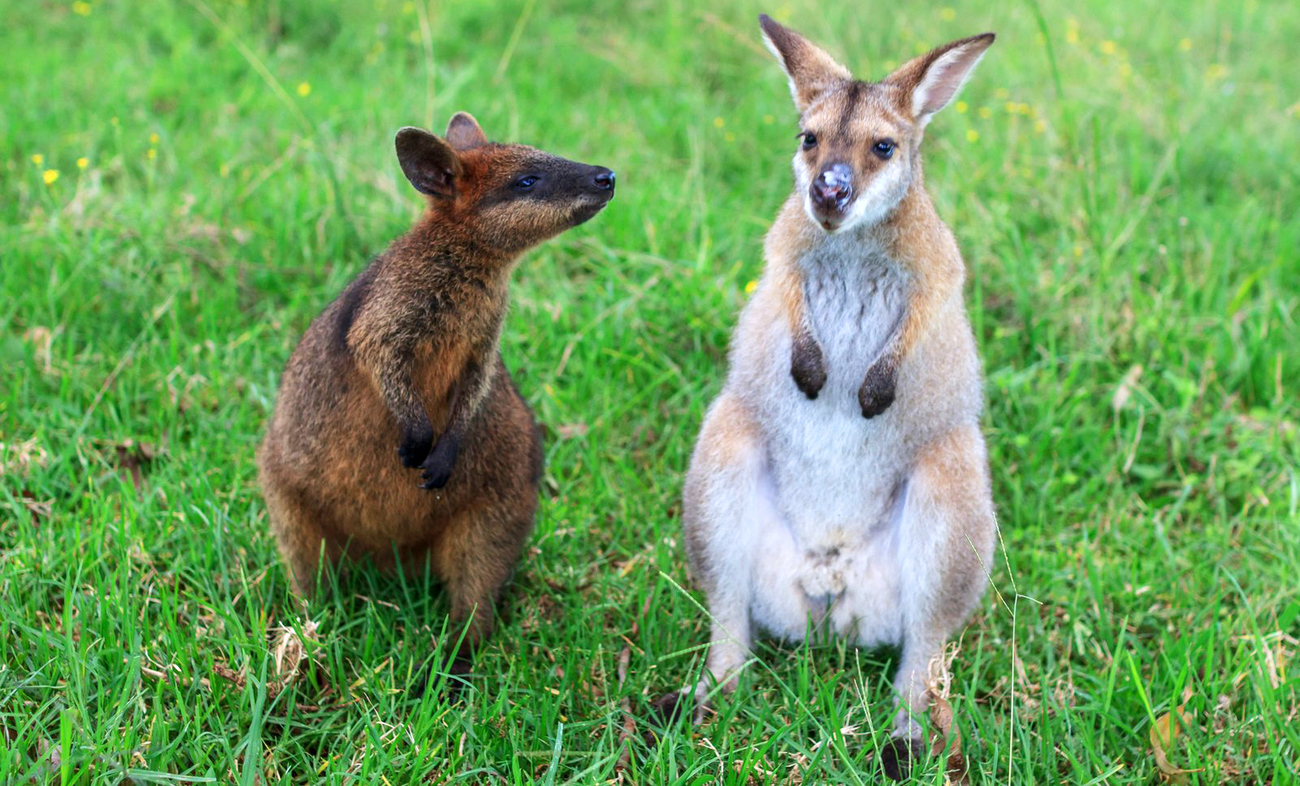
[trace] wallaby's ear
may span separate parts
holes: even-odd
[[[906,63],[884,81],[902,86],[910,96],[912,116],[924,125],[931,116],[949,103],[961,89],[973,69],[996,37],[990,32],[952,42],[937,48]]]
[[[450,198],[455,196],[455,182],[463,170],[461,163],[455,152],[447,142],[424,130],[412,127],[404,127],[396,134],[395,145],[398,159],[405,176],[419,192],[432,196]]]
[[[451,118],[445,137],[455,151],[464,151],[472,149],[488,144],[488,140],[474,117],[466,112],[458,112]]]
[[[778,59],[789,80],[791,92],[797,109],[802,113],[822,94],[844,82],[853,80],[851,73],[828,54],[796,32],[784,27],[763,13],[759,18],[766,46]]]

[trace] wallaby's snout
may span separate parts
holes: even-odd
[[[819,215],[820,223],[837,223],[837,219],[841,218],[853,197],[852,168],[844,163],[834,163],[823,170],[810,184],[809,195],[814,209]]]

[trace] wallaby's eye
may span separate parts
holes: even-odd
[[[804,132],[799,135],[802,137],[802,149],[807,150],[813,149],[818,143],[817,137],[813,133]]]
[[[872,151],[874,154],[883,160],[891,157],[895,148],[895,142],[891,139],[885,139],[876,142],[873,146]]]
[[[517,189],[526,190],[532,187],[537,183],[539,179],[537,176],[529,175],[519,180],[514,184]]]

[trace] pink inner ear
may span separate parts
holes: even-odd
[[[948,104],[960,89],[972,70],[992,42],[991,37],[986,40],[982,38],[954,48],[938,56],[930,63],[913,94],[914,112],[919,116],[933,114]]]

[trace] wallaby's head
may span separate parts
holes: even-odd
[[[920,144],[929,119],[952,100],[994,39],[993,32],[955,41],[909,61],[879,83],[857,81],[847,69],[802,36],[763,15],[759,17],[765,42],[784,68],[800,118],[799,149],[794,158],[797,193],[802,192],[805,210],[813,221],[829,233],[865,223],[875,223],[889,215],[920,174]]]
[[[400,129],[395,140],[397,156],[403,172],[414,188],[429,197],[431,210],[438,219],[454,223],[483,242],[507,252],[519,252],[592,218],[611,200],[615,189],[615,175],[610,169],[567,160],[524,145],[490,143],[474,118],[462,111],[451,119],[444,139],[413,126]]]

